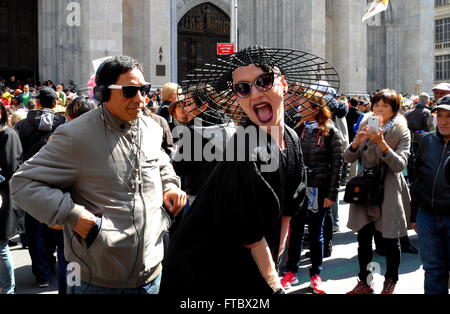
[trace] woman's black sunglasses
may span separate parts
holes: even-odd
[[[120,85],[111,85],[108,87],[109,89],[122,90],[124,97],[128,98],[132,98],[136,96],[137,92],[140,91],[141,95],[145,96],[150,93],[151,88],[151,84],[145,84],[143,85],[128,85],[124,86]]]
[[[233,83],[231,87],[236,96],[240,98],[246,98],[250,96],[252,92],[253,84],[260,91],[265,92],[273,88],[274,82],[275,73],[271,72],[269,73],[265,73],[257,77],[253,83],[249,82],[239,82],[234,84]]]

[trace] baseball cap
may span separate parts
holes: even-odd
[[[448,83],[441,83],[437,85],[431,90],[439,90],[450,91],[450,84]]]
[[[41,102],[44,103],[54,103],[57,99],[56,91],[49,87],[43,87],[37,92],[39,92],[36,98]]]
[[[432,112],[436,112],[438,109],[442,109],[450,111],[450,95],[447,95],[443,97],[437,102],[437,106],[432,110]]]
[[[322,92],[323,93],[327,93],[332,95],[336,95],[337,93],[336,89],[332,88],[328,82],[326,81],[318,81],[317,84],[314,84],[310,86],[310,89],[316,91]]]

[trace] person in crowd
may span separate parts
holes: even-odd
[[[366,114],[371,112],[371,104],[368,98],[366,97],[361,97],[359,100],[358,105],[358,109],[362,114]]]
[[[422,136],[418,148],[415,163],[416,178],[412,186],[412,215],[411,220],[418,234],[420,254],[425,272],[424,289],[426,294],[449,294],[450,244],[450,182],[449,178],[450,142],[450,94],[438,99],[437,106],[433,110],[437,115],[437,128],[436,132],[426,134]]]
[[[360,120],[362,116],[362,112],[358,109],[359,103],[358,99],[356,97],[352,97],[349,101],[349,112],[346,118],[347,120],[347,126],[349,134],[349,143],[353,142],[356,132],[354,129],[355,126]],[[351,178],[357,175],[357,166],[358,162],[356,161],[352,163],[351,163],[350,167],[349,178]]]
[[[62,106],[62,107],[66,107],[67,103],[67,97],[64,91],[64,89],[63,85],[57,85],[56,88],[56,93],[58,100],[58,104]]]
[[[55,241],[57,248],[58,270],[58,294],[63,295],[67,294],[67,284],[66,280],[67,276],[67,269],[68,263],[65,258],[64,253],[64,241],[63,226],[49,226],[53,229],[56,230],[55,235]],[[67,107],[65,114],[67,121],[69,122],[92,110],[94,110],[97,106],[93,100],[85,96],[81,96],[74,99]]]
[[[178,84],[174,83],[168,83],[163,86],[162,95],[162,103],[159,109],[158,110],[158,115],[164,118],[165,118],[169,125],[171,130],[173,130],[174,126],[173,119],[168,110],[171,103],[175,101],[177,98],[177,96],[180,92],[180,88]]]
[[[151,107],[158,108],[159,108],[158,96],[156,94],[152,94],[151,96],[150,94],[150,100],[148,104],[147,105],[148,108],[153,108]]]
[[[37,110],[30,111],[25,119],[17,123],[15,127],[19,135],[23,149],[23,160],[26,161],[33,157],[43,147],[47,144],[48,140],[55,130],[66,122],[64,116],[55,114],[52,110],[56,104],[56,94],[53,89],[46,87],[40,90],[37,99]],[[52,273],[56,261],[53,255],[56,249],[55,238],[55,232],[46,225],[41,223],[28,213],[25,214],[25,223],[26,233],[29,251],[32,262],[32,271],[40,288],[45,288],[49,286]],[[40,210],[45,207],[34,209]]]
[[[16,226],[17,222],[14,218],[13,209],[10,197],[9,181],[14,173],[19,167],[22,160],[22,148],[19,137],[15,131],[8,126],[8,116],[5,107],[0,100],[0,197],[1,201],[0,208],[0,294],[13,294],[15,291],[15,281],[13,260],[8,247],[8,240],[16,234]]]
[[[10,118],[10,123],[12,128],[16,128],[14,127],[21,121],[27,118],[27,111],[21,109],[13,112]]]
[[[5,107],[6,108],[10,108],[10,101],[12,97],[12,95],[8,92],[0,91],[0,99]]]
[[[349,101],[349,111],[346,117],[347,121],[347,127],[349,134],[349,142],[353,141],[356,134],[355,130],[354,132],[354,127],[360,118],[362,114],[362,113],[358,108],[359,102],[357,98],[356,97],[352,97]]]
[[[344,140],[342,135],[332,122],[332,114],[326,105],[326,101],[317,93],[305,94],[313,102],[305,102],[300,110],[304,117],[298,124],[295,130],[300,137],[304,161],[307,171],[307,200],[299,213],[292,218],[291,222],[288,252],[288,259],[286,264],[285,273],[281,282],[285,288],[298,283],[297,273],[303,244],[305,225],[308,223],[310,256],[312,265],[309,272],[311,280],[310,286],[316,294],[326,294],[321,285],[322,281],[320,275],[323,269],[322,264],[324,256],[324,235],[324,225],[325,219],[329,214],[331,205],[338,201],[338,192],[340,177],[340,171],[343,162]]]
[[[0,77],[0,92],[4,92],[4,91],[6,87],[6,80],[2,77]]]
[[[25,86],[24,84],[23,92],[21,96],[22,98],[22,103],[24,106],[24,107],[28,109],[28,105],[31,100],[32,96],[32,94],[30,90],[30,87],[27,83]]]
[[[27,212],[41,222],[50,225],[62,225],[64,229],[65,256],[68,262],[76,262],[81,268],[81,286],[68,286],[68,294],[90,293],[117,294],[123,293],[142,294],[158,293],[161,277],[163,253],[163,236],[170,225],[171,220],[186,203],[186,194],[179,189],[180,182],[169,162],[169,158],[161,148],[162,130],[153,120],[142,115],[145,94],[149,92],[150,84],[145,81],[141,64],[136,59],[126,56],[109,57],[97,70],[95,95],[101,106],[58,128],[49,143],[37,154],[20,168],[11,181],[11,197]]]
[[[398,280],[398,271],[400,263],[400,255],[399,238],[406,236],[410,223],[410,198],[407,184],[401,173],[407,164],[410,151],[410,135],[405,118],[398,114],[401,103],[400,95],[396,91],[384,89],[376,93],[372,99],[372,114],[380,118],[380,127],[377,131],[370,130],[367,117],[361,123],[359,131],[351,145],[345,150],[344,159],[348,162],[354,162],[359,159],[363,168],[368,169],[380,169],[378,174],[384,185],[384,195],[381,205],[350,204],[348,227],[358,233],[358,259],[360,268],[359,281],[355,288],[351,290],[348,294],[372,294],[374,290],[370,281],[368,266],[372,261],[373,257],[372,241],[376,230],[381,232],[386,253],[387,269],[382,294],[393,294]]]
[[[164,118],[158,115],[150,109],[148,107],[144,107],[143,112],[143,114],[151,118],[158,124],[159,124],[163,131],[162,145],[161,147],[170,158],[175,150],[173,135],[167,122]]]
[[[179,99],[171,104],[169,108],[169,113],[173,116],[177,123],[182,128],[174,129],[174,134],[178,140],[172,163],[177,174],[180,175],[182,182],[182,189],[187,192],[189,203],[192,204],[201,188],[208,178],[218,161],[206,160],[204,154],[200,158],[196,158],[198,148],[203,152],[206,146],[211,146],[215,148],[213,154],[223,154],[226,145],[234,132],[234,127],[229,125],[219,114],[210,108],[206,99],[203,99],[201,93],[194,90],[188,90],[178,96]],[[196,149],[196,143],[202,143]]]
[[[419,98],[419,101],[416,105],[415,109],[405,114],[405,117],[408,123],[408,127],[411,133],[411,152],[410,159],[408,165],[408,182],[414,182],[415,177],[414,169],[415,159],[418,145],[423,134],[431,131],[434,129],[433,118],[431,112],[427,107],[429,100],[429,95],[425,93],[422,93]]]
[[[295,131],[284,125],[285,108],[288,104],[289,89],[294,89],[292,83],[299,81],[298,72],[291,70],[302,64],[302,58],[294,58],[297,51],[251,46],[227,57],[227,61],[219,60],[198,68],[188,86],[199,89],[205,99],[212,100],[208,87],[199,87],[202,83],[210,84],[220,99],[207,104],[210,109],[241,123],[244,134],[237,132],[226,148],[227,159],[218,163],[198,193],[196,198],[171,240],[161,292],[170,295],[185,295],[187,290],[192,295],[270,295],[284,292],[278,273],[279,260],[284,251],[291,217],[299,211],[305,198],[306,188],[306,178],[300,141]],[[220,276],[213,281],[206,274],[212,274]],[[304,70],[317,79],[314,70]],[[318,60],[314,56],[307,54],[307,60]],[[279,160],[266,170],[263,166],[273,162]],[[253,147],[251,141],[256,138],[260,141]],[[235,154],[243,153],[239,162]],[[250,155],[255,158],[243,158]],[[248,132],[256,134],[247,136]],[[210,70],[215,68],[219,73]]]
[[[328,106],[332,114],[332,120],[335,126],[341,133],[343,140],[344,147],[347,147],[349,143],[349,132],[347,128],[347,115],[349,111],[348,102],[336,99],[336,91],[333,91],[330,96]],[[338,202],[334,202],[331,206],[331,210],[325,220],[324,232],[325,244],[325,252],[324,256],[327,257],[331,256],[333,232],[340,232],[339,221],[339,206]],[[348,165],[345,161],[341,167],[340,181],[340,185],[345,185],[348,174]]]
[[[450,94],[450,83],[441,83],[435,86],[434,86],[432,90],[434,95],[434,100],[436,104],[440,99],[446,95]]]
[[[65,113],[66,118],[69,122],[92,110],[93,110],[98,106],[96,106],[94,101],[85,96],[81,96],[76,98],[67,106]]]
[[[17,90],[19,88],[19,84],[18,81],[17,81],[15,76],[11,76],[9,81],[6,83],[6,87],[11,89],[13,90]]]

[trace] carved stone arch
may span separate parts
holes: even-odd
[[[187,1],[181,8],[177,10],[177,23],[181,22],[180,21],[184,16],[184,15],[194,8],[204,3],[210,3],[221,9],[223,11],[230,17],[231,17],[231,2],[228,0],[229,1],[223,0],[207,0],[209,1],[201,0],[193,0],[191,1]]]
[[[187,78],[187,74],[200,65],[217,57],[217,43],[225,43],[230,41],[230,33],[231,23],[229,15],[223,10],[211,1],[201,1],[201,3],[193,7],[180,18],[177,25],[177,31],[178,81],[181,82]],[[191,4],[197,2],[193,0]]]

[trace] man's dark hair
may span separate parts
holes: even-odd
[[[116,83],[121,75],[130,71],[137,68],[143,73],[144,73],[142,64],[137,60],[131,57],[127,56],[119,56],[108,59],[102,63],[97,71],[96,76],[96,86],[108,86]]]
[[[86,113],[96,108],[95,102],[86,96],[81,96],[76,98],[67,106],[66,111],[66,115],[72,119],[72,120],[77,118],[85,113]]]
[[[359,103],[359,101],[355,98],[351,98],[349,102],[352,108],[353,107],[357,107]]]

